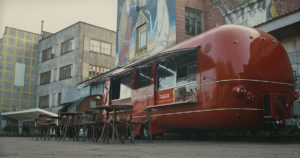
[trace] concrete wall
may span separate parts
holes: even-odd
[[[80,43],[82,44],[78,60],[79,60],[78,69],[78,83],[88,79],[89,71],[89,64],[96,66],[100,66],[111,69],[115,68],[116,64],[116,33],[113,31],[109,30],[99,27],[84,23],[80,23],[81,32],[80,35]],[[108,55],[101,53],[90,52],[90,43],[91,39],[108,43],[110,43],[112,47],[111,55]]]
[[[285,48],[288,53],[295,75],[296,79],[295,78],[296,87],[296,91],[300,92],[300,35],[296,35],[296,36],[288,38],[281,40],[281,42]],[[293,108],[294,115],[299,115],[300,117],[300,97],[299,99],[295,101],[294,106],[294,110]]]
[[[44,72],[51,71],[51,83],[43,85],[39,85],[37,92],[37,107],[39,100],[39,96],[49,95],[49,109],[57,105],[57,101],[58,93],[62,93],[62,88],[74,85],[78,83],[77,80],[78,72],[77,74],[78,64],[78,56],[80,49],[80,37],[79,39],[80,31],[80,27],[79,23],[71,26],[42,40],[40,41],[40,55],[39,74]],[[72,78],[61,80],[59,80],[59,68],[68,65],[72,65],[71,74]],[[61,43],[72,38],[74,39],[74,48],[71,52],[61,55]],[[55,55],[55,58],[42,62],[41,61],[41,57],[42,53],[41,52],[50,47],[52,47],[52,50]]]
[[[43,85],[39,85],[37,91],[38,97],[41,96],[49,95],[49,110],[56,113],[57,105],[58,93],[62,93],[61,103],[72,101],[81,98],[74,98],[73,96],[77,94],[71,95],[65,93],[73,93],[65,90],[71,87],[75,87],[76,88],[78,84],[88,79],[89,71],[89,65],[100,66],[107,68],[112,69],[116,66],[116,62],[115,57],[116,47],[115,32],[110,30],[105,29],[100,27],[88,24],[82,22],[78,22],[40,41],[40,55],[39,74],[44,72],[51,71],[51,83]],[[111,44],[112,48],[111,55],[108,55],[100,53],[95,53],[90,51],[90,43],[91,39],[99,41],[103,41]],[[68,65],[72,65],[71,74],[72,78],[61,80],[59,80],[59,68]],[[61,43],[72,38],[74,39],[74,48],[71,52],[61,55]],[[42,51],[49,48],[52,47],[52,51],[55,55],[55,57],[46,61],[42,62],[41,63]],[[37,107],[38,105],[38,99],[37,100]]]

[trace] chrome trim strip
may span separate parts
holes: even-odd
[[[172,113],[158,114],[150,115],[153,116],[162,116],[177,115],[184,114],[195,113],[204,112],[219,111],[235,110],[240,110],[255,111],[262,111],[265,109],[251,108],[220,108],[218,109],[210,109],[200,110],[188,111],[178,112]],[[133,116],[133,118],[143,118],[146,116]]]
[[[294,84],[279,82],[271,81],[263,80],[247,79],[230,79],[226,80],[219,80],[211,82],[209,82],[197,85],[199,86],[211,84],[223,82],[239,81],[246,81],[255,82],[270,83],[284,85],[295,86]]]

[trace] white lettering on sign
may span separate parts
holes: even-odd
[[[168,93],[164,94],[160,94],[160,98],[162,99],[166,99],[170,97],[170,94]]]

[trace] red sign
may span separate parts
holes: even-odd
[[[158,91],[156,94],[156,104],[158,105],[163,104],[167,104],[174,103],[174,89],[167,89],[169,90]]]

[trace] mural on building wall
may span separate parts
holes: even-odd
[[[119,65],[125,65],[130,62],[135,61],[152,54],[164,49],[170,46],[175,44],[175,4],[175,0],[118,0],[118,10],[117,33],[117,54],[119,57]],[[146,23],[146,41],[143,41],[147,43],[144,51],[137,51],[137,29]]]
[[[277,9],[277,7],[275,1],[280,1],[278,0],[210,0],[212,4],[216,6],[227,24],[238,24],[252,27],[253,26],[263,23],[269,20],[278,16]]]

